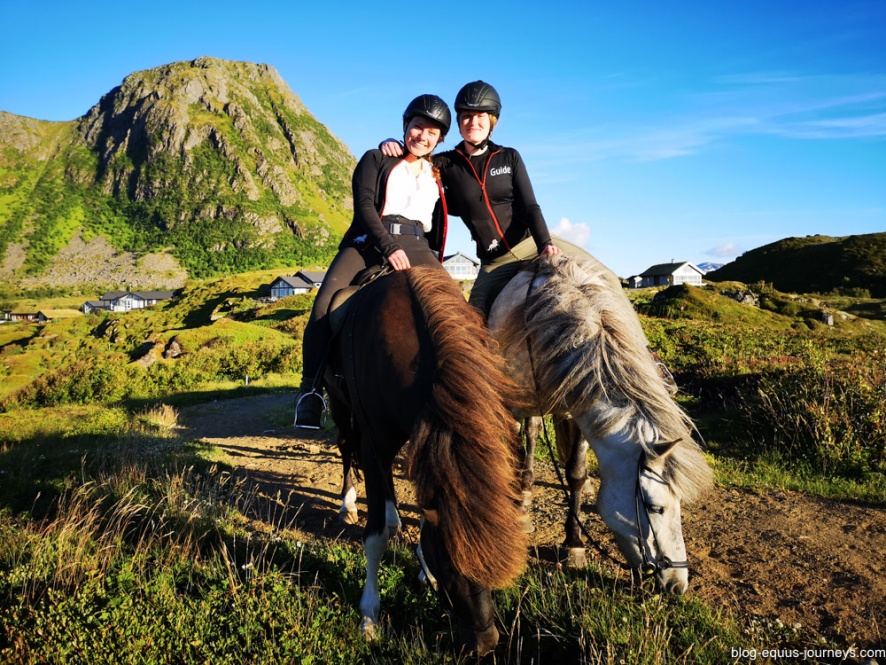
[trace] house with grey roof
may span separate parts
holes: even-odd
[[[475,280],[479,272],[480,262],[461,253],[456,253],[444,257],[442,264],[443,266],[455,280]]]
[[[645,288],[657,286],[669,286],[683,284],[702,286],[704,272],[688,261],[672,262],[653,265],[639,275],[628,279],[631,288]]]
[[[277,277],[270,285],[270,296],[272,300],[275,300],[289,296],[307,293],[321,286],[326,273],[325,272],[305,271],[299,271],[295,275]]]
[[[86,314],[100,311],[126,312],[136,309],[142,309],[174,297],[175,291],[110,291],[102,295],[98,301],[88,301],[81,306],[81,310]]]

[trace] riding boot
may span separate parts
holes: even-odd
[[[309,320],[303,336],[303,372],[301,386],[295,401],[295,413],[294,424],[296,428],[309,429],[322,429],[322,415],[326,408],[326,403],[321,393],[321,384],[331,332],[328,323],[324,318],[320,320]]]

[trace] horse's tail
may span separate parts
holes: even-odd
[[[504,400],[517,392],[502,370],[503,364],[480,314],[468,304],[451,278],[441,271],[415,268],[408,271],[408,279],[424,313],[436,353],[436,372],[430,401],[412,431],[406,471],[415,484],[418,502],[421,507],[435,510],[454,566],[480,585],[499,588],[511,584],[525,567],[528,553],[528,537],[522,524],[516,472],[517,425]]]

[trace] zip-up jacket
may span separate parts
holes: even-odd
[[[489,142],[484,166],[480,173],[466,153],[463,141],[455,149],[433,156],[433,163],[439,167],[446,194],[449,214],[460,216],[469,229],[476,244],[477,257],[483,262],[500,256],[531,234],[539,250],[551,242],[550,233],[534,194],[525,165],[517,150]]]
[[[384,208],[388,177],[393,168],[403,161],[402,157],[388,157],[382,154],[380,150],[368,150],[359,161],[352,178],[352,187],[354,203],[354,215],[353,220],[339,247],[351,246],[363,250],[373,245],[385,257],[402,248],[396,237],[390,233],[387,225],[381,220],[380,216]],[[447,203],[440,181],[436,180],[440,195],[433,213],[431,231],[425,235],[431,250],[438,252],[438,259],[442,262],[447,230]]]

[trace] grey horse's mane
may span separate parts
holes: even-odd
[[[517,307],[510,314],[498,336],[506,357],[513,358],[517,349],[528,343],[540,399],[548,406],[558,404],[574,415],[593,412],[597,432],[601,437],[618,430],[626,430],[651,458],[656,456],[653,445],[659,442],[677,441],[666,458],[664,473],[675,493],[686,502],[710,486],[712,473],[692,435],[695,426],[673,399],[650,353],[646,337],[630,302],[605,274],[603,267],[580,264],[570,259],[560,258],[552,260],[537,260],[528,270],[535,272],[534,287],[528,290],[525,308]]]

